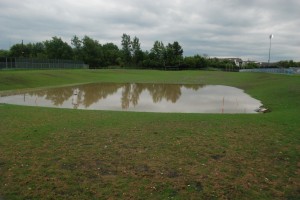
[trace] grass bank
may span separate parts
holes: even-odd
[[[91,111],[0,105],[0,199],[145,199],[275,199],[296,199],[300,197],[299,168],[299,143],[300,77],[281,75],[253,73],[228,73],[222,72],[188,71],[173,72],[142,70],[46,70],[44,71],[0,71],[0,92],[6,91],[93,82],[145,82],[218,84],[233,86],[243,89],[252,96],[260,100],[266,107],[271,109],[272,113],[253,115],[239,114],[235,115],[205,114],[139,113],[127,112]]]

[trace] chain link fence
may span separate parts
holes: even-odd
[[[255,69],[242,69],[238,71],[241,72],[258,72],[267,73],[284,74],[300,74],[300,69],[298,68],[259,68]]]
[[[4,57],[0,58],[0,69],[82,69],[90,67],[84,63],[83,61],[66,60],[56,59],[47,59],[27,58],[19,58]]]

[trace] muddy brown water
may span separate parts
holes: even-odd
[[[155,84],[133,83],[99,83],[95,84],[89,84],[33,91],[5,96],[3,94],[0,98],[0,103],[31,106],[67,108],[79,109],[100,110],[135,111],[142,112],[161,112],[192,113],[256,113],[256,110],[262,105],[260,101],[253,98],[240,89],[233,87],[218,85],[179,84]]]

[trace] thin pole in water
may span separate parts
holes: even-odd
[[[224,113],[224,97],[223,95],[222,106],[222,113]]]

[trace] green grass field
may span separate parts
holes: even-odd
[[[46,87],[53,87],[92,82],[138,82],[219,84],[237,87],[243,89],[254,98],[261,100],[265,107],[269,108],[272,112],[264,114],[202,114],[146,113],[74,110],[64,109],[30,107],[0,104],[0,199],[300,199],[300,113],[300,76],[293,76],[257,73],[241,73],[194,71],[177,71],[123,70],[42,70],[40,71],[0,71],[0,94],[9,91]]]

